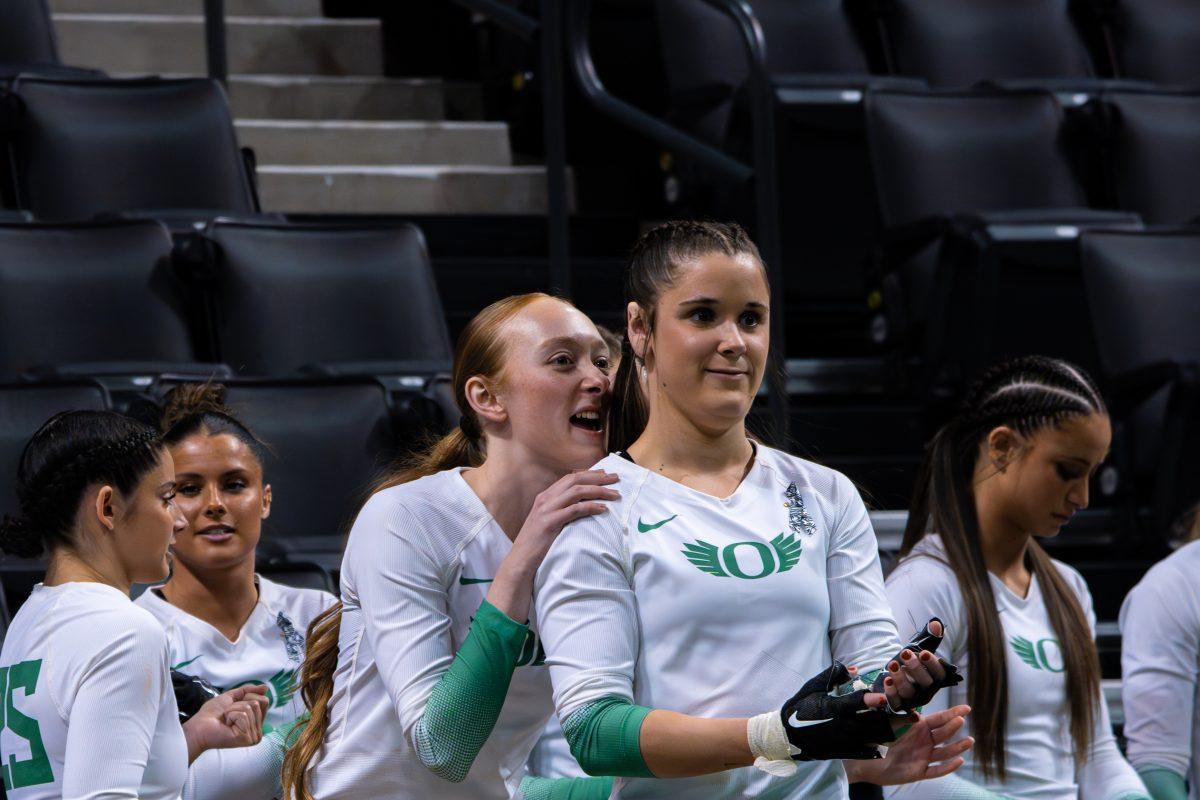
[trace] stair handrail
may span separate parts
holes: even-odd
[[[785,350],[784,289],[780,233],[774,92],[766,64],[766,41],[760,24],[747,0],[697,0],[729,16],[736,25],[749,61],[749,84],[753,143],[752,163],[748,165],[677,127],[617,97],[607,90],[595,67],[589,40],[592,0],[561,0],[566,10],[566,43],[571,71],[586,100],[602,114],[671,150],[683,153],[735,182],[754,181],[758,247],[769,272],[776,300],[770,311],[770,328],[774,363],[782,365]],[[776,435],[781,443],[786,443],[788,429],[786,377],[782,368],[768,370],[770,409]],[[559,5],[553,0],[543,0],[542,6]]]

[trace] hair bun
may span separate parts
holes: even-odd
[[[6,514],[0,522],[0,549],[10,555],[22,558],[36,558],[42,555],[44,549],[42,539],[24,516],[13,517]]]
[[[164,398],[163,409],[159,423],[160,429],[164,434],[185,418],[198,414],[211,413],[233,416],[225,404],[226,388],[218,383],[207,382],[182,384],[170,390]]]

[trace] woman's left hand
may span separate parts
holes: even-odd
[[[971,711],[967,705],[959,706],[922,716],[898,740],[890,745],[884,759],[843,761],[850,782],[867,782],[879,785],[896,785],[943,777],[953,772],[964,764],[962,755],[973,746],[974,740],[969,736],[945,745],[964,725],[964,717]]]

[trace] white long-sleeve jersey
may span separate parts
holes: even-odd
[[[1113,800],[1129,796],[1147,797],[1143,784],[1118,751],[1104,700],[1101,696],[1088,760],[1076,764],[1069,726],[1069,705],[1062,653],[1045,606],[1038,578],[1034,575],[1025,598],[1019,597],[998,578],[989,574],[1005,642],[1008,699],[1005,747],[1007,779],[1003,783],[985,778],[974,762],[970,751],[964,755],[966,763],[954,776],[884,789],[888,798],[943,800],[963,796],[962,781],[998,795],[1025,800]],[[947,631],[938,653],[956,665],[964,675],[964,683],[938,693],[925,710],[932,712],[966,702],[971,672],[967,649],[968,631],[962,594],[952,570],[945,562],[944,548],[938,535],[927,535],[888,577],[886,588],[901,631],[915,630],[933,615],[942,619]],[[1064,563],[1053,563],[1076,594],[1094,634],[1095,618],[1091,596],[1082,575]],[[969,736],[972,724],[988,724],[977,709],[967,720],[957,738]]]
[[[1155,766],[1166,768],[1188,779],[1192,800],[1200,796],[1200,679],[1200,585],[1196,584],[1200,568],[1200,541],[1188,544],[1150,569],[1125,600],[1119,617],[1122,636],[1122,688],[1128,760],[1139,770]]]
[[[497,723],[462,783],[454,784],[436,776],[418,759],[417,728],[434,686],[448,670],[503,558],[511,551],[511,542],[456,468],[376,493],[364,506],[352,528],[344,558],[341,579],[343,610],[328,733],[309,774],[314,797],[344,800],[432,798],[439,800],[502,800],[517,792],[528,756],[552,711],[549,677],[541,657],[532,619],[526,649],[529,657],[516,667]],[[460,712],[466,720],[473,710],[465,707]]]
[[[235,641],[231,641],[208,623],[171,604],[154,590],[145,591],[135,602],[159,620],[167,635],[170,663],[173,669],[203,678],[223,690],[249,685],[266,685],[270,704],[264,723],[264,733],[292,723],[305,712],[303,700],[295,690],[298,670],[304,657],[304,636],[309,623],[336,601],[332,594],[314,589],[287,587],[256,575],[259,599]]]
[[[612,454],[595,467],[619,474],[621,499],[608,504],[607,512],[566,526],[540,567],[535,585],[536,605],[560,719],[602,697],[617,697],[639,705],[705,717],[747,717],[778,708],[809,679],[837,659],[866,671],[881,668],[900,648],[885,592],[874,533],[861,498],[849,480],[837,472],[760,445],[754,463],[736,492],[724,500],[693,490]],[[751,767],[685,779],[617,778],[614,798],[846,798],[849,788],[840,762],[801,762],[795,775],[781,779]]]
[[[10,800],[125,800],[173,800],[179,796],[188,771],[188,756],[168,669],[168,644],[159,622],[120,591],[104,584],[73,582],[51,587],[38,584],[12,621],[0,653],[0,673],[6,710],[0,746],[5,786]]]

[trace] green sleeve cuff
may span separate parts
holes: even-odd
[[[640,731],[643,721],[651,709],[634,705],[616,697],[606,697],[580,708],[562,721],[563,732],[573,755],[586,773],[595,776],[655,777],[646,764],[640,749]]]
[[[492,730],[502,709],[512,675],[526,642],[528,627],[514,621],[485,600],[476,613],[465,640],[447,671],[433,688],[424,713],[415,729],[415,744],[422,763],[439,777],[456,783],[464,780]]]
[[[562,778],[554,779],[531,776],[525,776],[520,785],[520,797],[524,800],[608,800],[612,790],[612,777],[573,778]]]
[[[1165,767],[1153,766],[1147,766],[1138,772],[1150,795],[1153,800],[1187,800],[1188,788],[1184,777]]]

